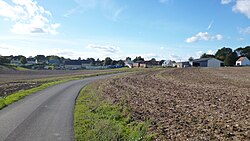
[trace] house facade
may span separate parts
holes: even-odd
[[[26,65],[32,65],[36,64],[36,59],[34,58],[28,58],[26,59],[27,61]]]
[[[169,60],[165,60],[162,65],[162,67],[173,67],[173,61]]]
[[[19,57],[13,57],[10,62],[10,64],[14,65],[19,66],[21,65],[21,61],[20,61]]]
[[[236,66],[250,66],[250,60],[246,57],[240,57],[236,62]]]
[[[126,62],[125,60],[125,66],[130,67],[128,68],[133,68],[133,62],[131,60],[127,60]]]

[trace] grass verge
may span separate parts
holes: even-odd
[[[5,107],[25,97],[26,96],[39,91],[54,85],[68,81],[70,80],[68,79],[64,79],[66,80],[60,80],[56,81],[43,84],[41,86],[27,90],[20,91],[6,97],[0,98],[0,110]]]
[[[97,88],[99,87],[100,83],[93,83],[83,88],[78,97],[75,108],[74,116],[74,120],[75,140],[78,141],[112,141],[133,141],[152,140],[146,135],[147,129],[149,124],[140,122],[133,121],[130,115],[129,109],[125,106],[121,105],[114,105],[106,100],[102,97],[100,92]]]

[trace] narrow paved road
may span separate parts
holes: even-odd
[[[73,115],[75,100],[81,88],[88,84],[97,80],[107,78],[115,75],[105,75],[107,76],[102,76],[87,78],[82,80],[72,81],[65,83],[60,84],[46,89],[35,94],[29,96],[7,107],[0,111],[0,141],[58,141],[56,140],[65,141],[74,141],[73,119]]]

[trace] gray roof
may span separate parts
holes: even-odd
[[[216,59],[216,58],[201,58],[201,59],[195,59],[192,62],[203,62],[203,61],[208,61],[208,60],[215,59],[217,60],[220,61],[220,60]],[[222,62],[222,61],[221,61]]]

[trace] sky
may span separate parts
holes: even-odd
[[[124,59],[128,57],[134,58],[140,55],[146,59],[156,58],[158,60],[165,60],[169,59],[177,61],[181,61],[186,60],[190,57],[197,58],[203,53],[213,54],[220,48],[225,47],[229,47],[233,49],[249,45],[250,37],[250,0],[122,0],[21,0],[0,0],[0,55],[23,55],[27,57],[41,54],[48,55],[57,55],[72,59],[83,58],[98,58],[103,59],[108,56],[114,59]]]

